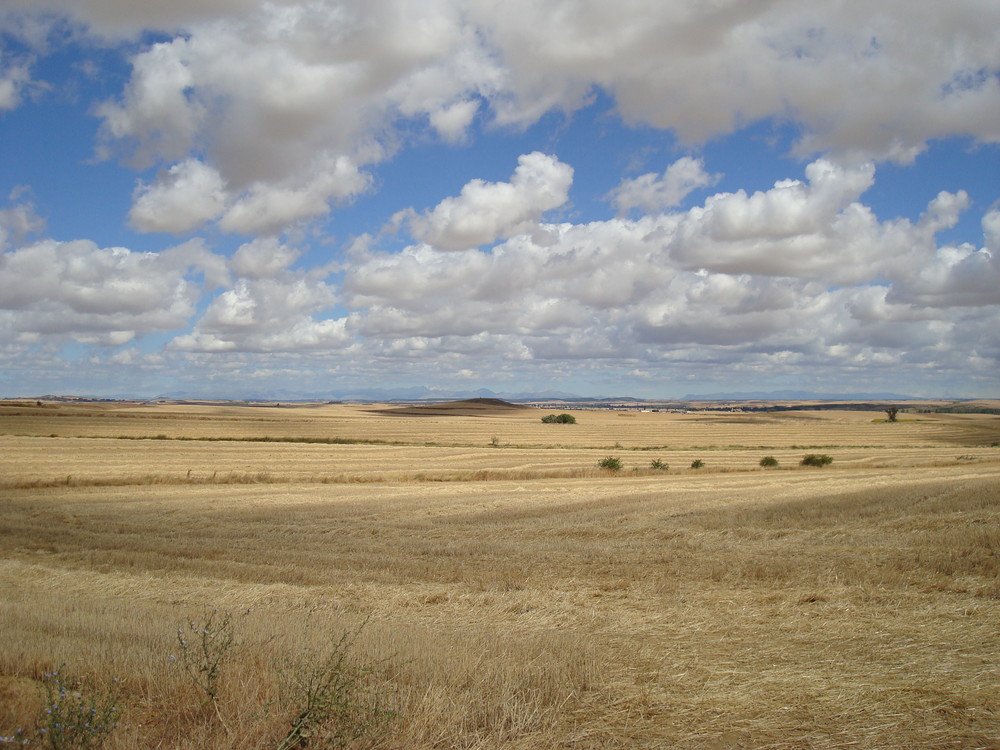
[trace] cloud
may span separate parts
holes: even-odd
[[[956,368],[984,374],[997,337],[990,326],[1000,323],[996,294],[996,248],[1000,238],[1000,212],[990,212],[984,222],[984,249],[939,247],[934,233],[953,225],[970,202],[964,193],[939,193],[919,220],[879,219],[862,200],[875,175],[871,163],[847,168],[819,159],[805,168],[805,179],[786,179],[759,193],[718,193],[692,209],[577,224],[536,222],[531,231],[514,234],[488,247],[441,252],[424,242],[392,254],[361,248],[343,278],[344,303],[352,311],[348,326],[365,350],[385,360],[425,359],[475,356],[479,366],[516,362],[523,368],[564,360],[617,363],[627,371],[698,370],[710,364],[727,368],[727,373],[891,372],[893,368]],[[969,347],[970,330],[983,337]]]
[[[808,7],[789,1],[694,3],[669,0],[538,2],[531,0],[372,0],[365,2],[242,0],[9,0],[5,8],[43,25],[71,20],[74,40],[90,35],[131,56],[128,82],[95,110],[102,122],[99,147],[146,171],[134,191],[131,224],[139,231],[189,233],[203,227],[253,236],[227,260],[193,243],[154,254],[86,242],[26,241],[42,228],[29,203],[15,198],[0,214],[0,314],[7,347],[48,337],[120,346],[148,331],[178,331],[169,356],[186,361],[236,361],[243,353],[316,358],[430,363],[427,368],[500,372],[507,362],[555,374],[563,357],[584,368],[612,361],[628,372],[705,371],[706,362],[740,374],[777,368],[792,375],[820,366],[843,373],[871,368],[949,368],[995,375],[998,337],[998,211],[985,214],[982,243],[944,244],[936,236],[959,221],[972,202],[962,190],[938,194],[918,220],[878,216],[865,199],[881,160],[911,161],[931,139],[964,136],[981,143],[1000,143],[1000,5],[984,0],[915,4],[908,0],[885,0],[877,14],[858,0]],[[525,153],[508,181],[473,180],[426,212],[403,211],[413,243],[399,252],[382,252],[372,237],[349,254],[341,278],[308,267],[304,250],[275,238],[357,198],[377,185],[371,171],[412,142],[466,143],[479,126],[525,128],[551,112],[571,114],[601,91],[623,120],[672,132],[692,147],[764,119],[787,124],[809,166],[764,190],[717,192],[689,209],[692,192],[715,184],[702,161],[686,156],[666,169],[625,180],[608,195],[620,215],[603,221],[575,222],[569,207],[574,170],[555,155]],[[16,107],[42,67],[4,58],[0,65],[0,109]]]
[[[201,274],[207,283],[218,282],[224,271],[220,260],[195,240],[159,253],[136,253],[124,248],[100,248],[90,241],[60,242],[45,240],[3,254],[0,259],[0,309],[4,312],[10,337],[32,340],[36,334],[114,346],[118,346],[146,333],[184,328],[194,314],[201,295],[202,283],[194,274]]]
[[[479,103],[474,100],[464,100],[453,103],[429,113],[429,119],[432,126],[444,140],[450,143],[456,143],[465,139],[467,130],[471,123],[479,107]]]
[[[87,25],[93,33],[110,40],[129,38],[139,34],[144,30],[173,31],[185,28],[192,24],[209,21],[247,11],[259,4],[259,0],[175,0],[169,3],[154,2],[149,0],[4,0],[11,12],[18,9],[43,14],[57,14],[67,16],[75,22]]]
[[[23,199],[29,190],[21,188],[15,188],[9,197],[13,204],[8,208],[0,208],[0,251],[5,250],[10,246],[21,242],[26,236],[40,232],[44,227],[44,221],[37,215],[33,203]]]
[[[177,331],[166,352],[193,367],[208,367],[213,357],[265,356],[275,367],[286,358],[307,357],[314,363],[381,362],[387,371],[415,363],[436,363],[436,371],[563,372],[568,360],[583,368],[619,367],[623,372],[704,372],[707,365],[730,373],[884,372],[943,368],[986,379],[998,353],[1000,210],[985,214],[982,247],[939,245],[935,233],[954,225],[970,202],[965,193],[939,193],[918,220],[879,219],[863,201],[875,177],[873,165],[841,166],[823,159],[806,166],[803,178],[780,180],[768,191],[716,193],[688,211],[671,208],[583,223],[545,221],[544,209],[564,205],[573,169],[552,157],[534,153],[523,156],[510,182],[475,182],[410,222],[418,241],[397,252],[381,251],[375,238],[357,244],[335,278],[326,267],[311,269],[301,248],[270,235],[243,243],[228,260],[191,241],[157,254],[46,240],[5,251],[0,258],[0,317],[7,346],[71,340],[106,347],[123,347],[145,333]],[[9,237],[38,231],[37,221],[21,206],[0,216]]]
[[[748,194],[743,191],[716,194],[682,216],[676,231],[667,238],[670,255],[682,268],[733,274],[757,274],[823,280],[832,284],[850,284],[876,279],[917,260],[931,250],[939,223],[931,220],[915,227],[905,220],[880,222],[870,209],[858,200],[874,181],[874,167],[870,163],[855,167],[841,167],[821,158],[806,167],[806,181],[788,179],[777,182],[772,189]],[[962,205],[963,198],[955,197],[954,206]]]
[[[330,199],[346,198],[364,191],[371,179],[361,174],[347,158],[341,158],[327,168],[317,164],[315,177],[311,182],[293,187],[257,182],[241,193],[227,190],[221,175],[213,168],[193,159],[174,165],[150,185],[140,184],[135,192],[133,206],[129,214],[130,223],[139,231],[182,233],[193,230],[207,222],[218,219],[220,226],[224,231],[251,234],[281,231],[297,221],[322,216],[328,212]]]
[[[190,332],[174,338],[168,347],[172,350],[194,352],[289,352],[342,349],[352,343],[353,335],[348,331],[346,318],[328,318],[328,312],[338,301],[335,289],[325,281],[323,270],[308,271],[290,270],[289,266],[299,257],[300,251],[273,238],[257,238],[241,246],[229,261],[229,269],[238,277],[232,285],[213,299]]]
[[[256,239],[240,246],[229,261],[229,267],[238,277],[253,279],[273,278],[279,275],[300,256],[300,251],[287,245],[281,243],[274,237]]]
[[[21,102],[23,89],[30,83],[30,74],[27,66],[17,65],[2,65],[2,57],[0,57],[0,111],[15,109]]]
[[[235,286],[215,298],[191,333],[176,337],[169,345],[169,349],[194,352],[292,352],[318,350],[328,352],[346,347],[353,339],[346,326],[346,319],[318,319],[313,316],[334,305],[335,297],[331,289],[320,282],[299,279],[240,279]]]
[[[789,118],[804,129],[801,152],[832,151],[908,161],[930,138],[960,134],[992,142],[1000,138],[998,122],[1000,57],[992,30],[1000,19],[1000,9],[986,1],[924,6],[917,11],[904,0],[892,0],[874,16],[858,1],[807,9],[787,0],[758,3],[727,2],[708,4],[635,0],[610,6],[594,2],[539,4],[526,0],[514,0],[501,6],[477,3],[471,14],[509,67],[509,77],[497,110],[501,121],[530,122],[551,108],[577,109],[595,85],[611,93],[626,119],[674,131],[687,143],[698,143],[739,128],[742,124],[772,117]]]
[[[140,231],[181,233],[189,231],[218,216],[226,205],[226,193],[223,181],[217,171],[195,159],[190,159],[172,167],[153,185],[141,185],[136,192],[132,209],[129,214],[130,223]]]
[[[157,43],[132,59],[132,75],[121,102],[105,102],[95,110],[102,119],[102,135],[109,140],[125,141],[133,146],[133,163],[144,167],[161,159],[169,161],[185,158],[194,147],[206,114],[202,105],[189,94],[196,81],[194,72],[185,56],[191,44],[188,40],[181,38],[168,42]]]
[[[767,118],[793,123],[800,133],[799,155],[823,154],[842,163],[883,160],[911,161],[931,139],[965,135],[981,142],[1000,143],[1000,53],[993,30],[1000,25],[1000,6],[983,0],[927,5],[915,10],[910,0],[888,0],[875,15],[859,0],[806,9],[788,0],[698,4],[672,0],[628,0],[613,7],[592,0],[542,4],[529,0],[453,0],[283,3],[258,0],[165,3],[85,0],[11,0],[23,15],[46,12],[69,16],[99,36],[142,38],[153,30],[162,41],[138,48],[126,87],[97,110],[102,119],[103,149],[119,150],[139,166],[158,166],[168,174],[196,160],[215,172],[226,189],[225,231],[269,234],[298,221],[315,218],[370,187],[366,169],[385,160],[414,136],[433,134],[449,144],[465,140],[475,117],[503,126],[526,127],[552,111],[572,112],[590,102],[596,89],[609,93],[622,119],[674,132],[693,146]],[[680,173],[644,176],[618,189],[620,210],[670,206],[689,184]],[[169,176],[163,185],[137,191],[136,223],[150,226],[154,200],[171,196]],[[0,101],[14,102],[18,85],[9,68]],[[199,214],[183,212],[174,226],[185,227]],[[695,188],[706,186],[703,175],[691,173]]]
[[[331,201],[349,199],[367,189],[371,179],[360,170],[383,160],[395,146],[390,123],[399,116],[428,118],[446,141],[460,140],[477,107],[461,69],[476,69],[475,53],[462,56],[461,49],[476,39],[458,23],[459,9],[438,1],[439,16],[381,3],[350,5],[318,2],[297,5],[262,3],[211,21],[192,20],[185,34],[149,47],[132,58],[132,75],[122,96],[101,106],[105,143],[124,149],[136,163],[185,163],[198,151],[227,187],[230,205],[220,223],[224,230],[245,233],[270,233],[291,223],[327,214]]]
[[[620,213],[627,213],[634,209],[640,209],[645,212],[653,212],[677,206],[694,190],[714,184],[719,178],[704,171],[703,160],[690,157],[683,157],[667,168],[661,177],[653,172],[634,178],[625,180],[609,194],[608,198]]]
[[[478,246],[531,229],[546,211],[559,207],[567,201],[573,174],[573,169],[552,156],[535,152],[519,156],[517,167],[510,181],[505,183],[488,183],[481,180],[473,180],[464,186],[459,196],[447,198],[425,214],[411,218],[410,230],[413,237],[442,250],[459,250]]]
[[[355,164],[345,157],[339,157],[329,164],[316,165],[316,172],[312,178],[298,184],[273,184],[265,182],[254,183],[243,193],[234,198],[233,203],[220,220],[220,227],[227,231],[248,234],[277,232],[300,220],[324,216],[329,210],[329,200],[334,199],[347,199],[366,190],[370,183],[370,177],[359,172]]]
[[[978,249],[968,245],[957,247],[948,246],[936,250],[928,263],[921,265],[894,287],[889,297],[892,301],[934,308],[947,307],[980,307],[1000,305],[1000,210],[992,210],[985,215],[982,221],[985,242],[983,247]]]

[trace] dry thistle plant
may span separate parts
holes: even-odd
[[[237,644],[232,613],[227,611],[220,617],[218,609],[214,609],[199,621],[189,619],[186,631],[183,626],[177,628],[176,636],[180,652],[180,663],[195,686],[204,694],[206,702],[212,706],[221,723],[225,726],[218,705],[219,681],[223,665],[232,650]]]
[[[322,747],[337,748],[348,746],[357,747],[372,743],[384,733],[394,712],[384,707],[384,696],[366,686],[365,682],[372,674],[375,665],[359,664],[351,657],[352,648],[365,625],[365,621],[354,630],[345,632],[331,644],[326,652],[308,650],[287,659],[281,670],[294,710],[299,709],[286,735],[277,746],[277,750],[289,750],[319,742]]]

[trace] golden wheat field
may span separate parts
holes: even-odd
[[[664,748],[1000,748],[1000,416],[903,413],[895,424],[878,412],[806,410],[755,414],[578,410],[576,425],[542,424],[546,411],[484,403],[412,408],[373,405],[43,404],[0,404],[0,734],[43,747],[79,747],[91,739],[109,748]],[[73,706],[116,707],[107,734],[87,727],[57,745],[50,701],[64,720]],[[808,452],[834,459],[822,469],[798,465]],[[57,669],[68,696],[47,693]],[[597,468],[607,456],[621,459],[619,472]],[[764,456],[774,456],[777,468],[760,468]]]

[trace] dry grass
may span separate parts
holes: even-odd
[[[788,469],[759,470],[760,450],[711,449],[708,445],[760,445],[750,424],[713,420],[694,429],[672,415],[596,415],[584,436],[565,437],[593,416],[581,412],[579,426],[536,425],[532,417],[389,418],[368,427],[369,439],[409,440],[413,445],[322,445],[1,437],[0,464],[7,482],[0,502],[0,735],[29,724],[38,708],[38,679],[60,661],[92,687],[115,675],[127,680],[126,713],[111,748],[275,748],[294,714],[279,665],[368,620],[354,651],[359,661],[376,665],[366,684],[397,712],[378,748],[996,748],[1000,743],[1000,468],[997,448],[956,448],[956,440],[982,440],[997,423],[981,418],[960,435],[961,420],[918,422],[902,448],[895,432],[871,450],[845,428],[895,430],[849,414],[788,420],[772,454]],[[213,607],[251,612],[237,619],[241,641],[223,674],[218,714],[208,709],[175,663],[175,627]],[[221,414],[221,427],[199,410],[160,420],[161,432],[178,435],[254,432],[263,409]],[[287,417],[293,435],[357,428],[349,407],[324,407]],[[636,429],[620,436],[626,471],[613,477],[592,469],[616,419]],[[492,449],[483,445],[501,424],[524,430],[524,442],[580,440],[578,447]],[[835,464],[819,470],[795,466],[819,421]],[[655,457],[684,468],[692,456],[707,462],[701,471],[631,472]],[[117,417],[61,417],[96,435]],[[27,423],[3,417],[8,436]],[[479,481],[427,481],[435,473]],[[634,449],[669,443],[678,447],[661,452]],[[477,430],[479,445],[456,446]],[[253,483],[223,482],[226,471]],[[215,484],[197,478],[218,471]]]

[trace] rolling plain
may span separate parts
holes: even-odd
[[[302,678],[348,633],[352,737],[334,738],[329,721],[297,746],[404,748],[1000,748],[1000,415],[901,413],[897,423],[874,411],[691,412],[519,408],[486,400],[420,408],[382,405],[73,404],[0,401],[0,736],[22,730],[42,744],[44,678],[60,665],[83,695],[98,695],[117,678],[118,725],[105,739],[109,748],[278,748],[302,709]],[[190,677],[177,631],[194,641],[206,622],[225,623],[234,640],[220,658],[211,696]],[[565,410],[577,424],[542,424],[542,415]],[[822,469],[798,465],[810,452],[834,459]],[[621,459],[619,472],[597,468],[607,456]]]

